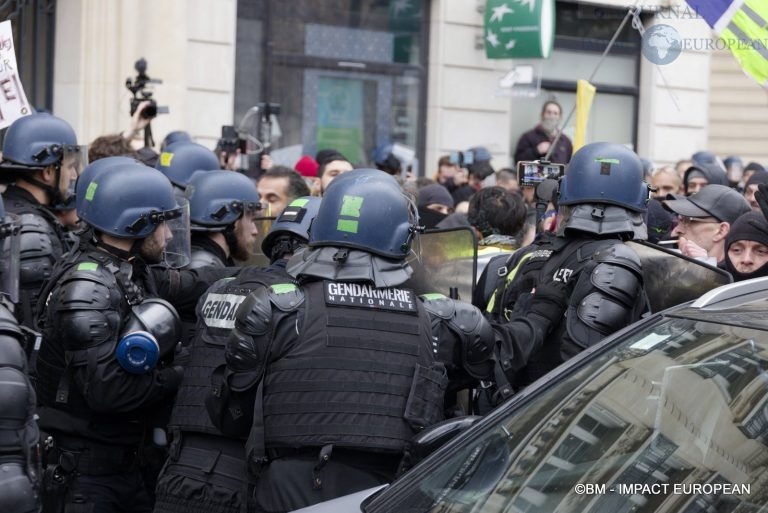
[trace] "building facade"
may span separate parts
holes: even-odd
[[[639,34],[628,22],[608,55],[601,61],[602,51],[622,20],[625,2],[611,0],[597,3],[557,1],[555,49],[550,59],[529,61],[495,60],[485,58],[483,21],[485,0],[56,0],[41,1],[55,17],[52,48],[48,60],[52,75],[36,65],[50,82],[46,95],[38,93],[35,101],[71,122],[86,143],[101,134],[117,132],[128,126],[131,94],[125,87],[126,78],[135,76],[134,62],[144,56],[149,77],[163,81],[152,85],[153,98],[171,111],[151,123],[157,140],[172,130],[185,129],[199,142],[213,148],[223,125],[238,125],[250,108],[261,103],[279,104],[272,149],[287,164],[324,146],[339,146],[354,162],[369,163],[372,150],[381,143],[397,142],[416,151],[418,174],[431,176],[441,155],[483,144],[492,152],[496,168],[510,165],[518,135],[536,125],[542,103],[552,96],[563,105],[565,118],[574,105],[576,79],[592,77],[597,89],[586,141],[607,140],[628,144],[656,163],[672,163],[706,147],[722,155],[739,154],[746,160],[768,161],[768,147],[759,140],[766,122],[766,93],[742,74],[728,52],[688,43],[670,65],[655,65],[643,56]],[[660,24],[672,26],[684,41],[704,41],[713,37],[709,27],[681,0],[645,1],[644,28]],[[531,64],[542,87],[537,97],[501,87],[500,80],[518,64]],[[564,131],[572,133],[573,118]]]

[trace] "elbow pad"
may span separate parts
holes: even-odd
[[[493,358],[495,342],[495,334],[490,324],[478,308],[469,303],[451,299],[441,295],[424,295],[424,307],[431,317],[432,332],[438,358],[449,368],[461,368],[475,379],[486,379],[492,376],[494,363]]]

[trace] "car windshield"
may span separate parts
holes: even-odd
[[[521,402],[520,406],[502,407],[458,440],[366,505],[365,513],[396,512],[679,512],[764,511],[768,499],[768,339],[763,309],[744,314],[740,309],[739,326],[682,317],[660,317],[616,342],[558,381]]]

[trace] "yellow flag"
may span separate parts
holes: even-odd
[[[577,82],[575,121],[575,128],[573,144],[573,149],[574,153],[585,144],[586,131],[589,114],[596,91],[596,88],[586,80],[580,79]]]

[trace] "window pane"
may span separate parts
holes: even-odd
[[[764,462],[768,459],[768,386],[765,378],[768,367],[768,333],[762,330],[690,319],[660,318],[605,350],[570,376],[543,390],[518,409],[499,410],[475,429],[475,436],[457,447],[453,447],[417,476],[413,474],[372,501],[368,513],[383,511],[519,512],[658,512],[731,511],[758,512],[768,499]],[[746,326],[760,326],[764,317],[764,302],[759,311],[740,314]],[[597,486],[589,492],[576,487],[577,483]]]

